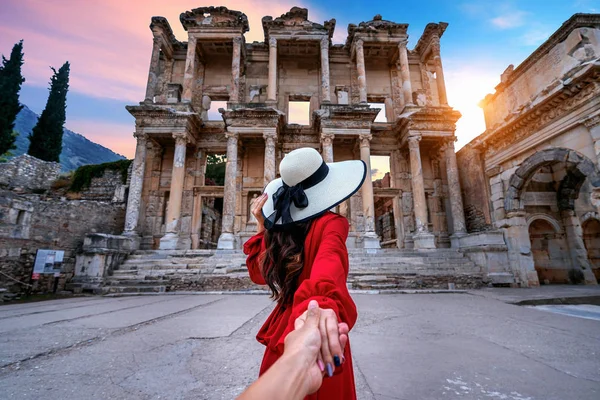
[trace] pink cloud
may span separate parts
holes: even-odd
[[[28,84],[47,86],[51,73],[48,66],[58,67],[67,60],[71,62],[71,90],[88,95],[136,102],[143,99],[152,42],[149,27],[151,16],[158,15],[167,17],[178,40],[187,41],[187,35],[179,21],[179,13],[199,6],[197,1],[177,0],[167,2],[158,0],[135,1],[105,0],[96,2],[75,0],[58,0],[50,2],[43,0],[17,0],[3,3],[9,11],[0,16],[0,52],[8,54],[13,44],[20,39],[24,39],[25,64],[24,71]],[[229,8],[247,13],[251,30],[245,35],[248,42],[264,40],[261,19],[265,15],[278,17],[298,2],[259,2],[247,0],[225,0],[218,3]]]

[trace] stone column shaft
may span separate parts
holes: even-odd
[[[402,91],[405,105],[413,105],[412,92],[412,86],[410,77],[410,73],[407,50],[407,41],[403,41],[398,44],[399,54],[399,66],[402,82]]]
[[[133,163],[131,175],[125,220],[124,233],[126,235],[137,235],[137,228],[139,220],[140,209],[145,167],[146,155],[147,135],[144,133],[136,133],[134,135],[137,140],[135,157]]]
[[[188,44],[186,62],[184,73],[182,96],[182,102],[188,103],[192,101],[194,88],[196,79],[196,63],[197,55],[196,57],[197,39],[191,35],[188,40]]]
[[[218,241],[217,249],[233,249],[235,242],[233,234],[235,217],[236,201],[236,189],[238,145],[238,133],[232,132],[226,132],[227,142],[227,155],[225,179],[222,225],[222,231]]]
[[[175,145],[174,157],[172,171],[169,200],[165,222],[166,225],[165,234],[160,241],[160,249],[176,249],[179,237],[178,232],[179,226],[178,226],[181,214],[181,208],[185,174],[185,168],[187,144],[189,140],[186,133],[174,133]]]
[[[277,40],[274,38],[269,38],[269,58],[268,81],[267,100],[272,101],[277,101]]]
[[[411,169],[413,198],[415,219],[415,234],[414,236],[415,248],[435,248],[433,235],[430,234],[428,226],[426,197],[425,193],[419,142],[422,138],[419,136],[412,136],[408,139]]]
[[[156,94],[158,81],[159,71],[159,62],[161,42],[159,38],[154,37],[153,42],[153,46],[148,78],[147,86],[146,91],[145,100],[152,102]]]
[[[273,133],[264,133],[263,136],[265,140],[264,170],[264,181],[265,185],[272,181],[275,177],[276,173],[276,156],[275,145],[276,135]]]
[[[321,55],[321,74],[322,96],[322,102],[331,102],[330,83],[329,57],[329,37],[325,37],[320,41]]]
[[[367,175],[362,187],[361,193],[363,205],[363,210],[365,230],[364,237],[364,248],[380,248],[379,239],[375,231],[375,213],[373,193],[373,186],[371,177],[370,152],[370,141],[373,135],[369,134],[367,135],[359,135],[360,155],[362,161],[365,162],[367,169]]]
[[[435,38],[432,44],[432,50],[436,73],[436,79],[438,94],[439,101],[440,105],[448,105],[444,75],[441,58],[441,52],[440,47],[439,38]]]
[[[364,41],[360,38],[356,43],[356,60],[358,77],[359,91],[360,103],[367,103],[367,91],[366,72],[364,60]]]
[[[466,228],[461,190],[460,186],[457,163],[454,145],[454,139],[450,139],[446,144],[445,153],[448,181],[448,185],[453,225],[453,235],[462,235],[466,234]]]
[[[323,158],[326,163],[331,163],[334,161],[333,150],[333,144],[334,134],[330,133],[322,133],[321,136],[322,150],[323,148],[322,155]]]
[[[588,129],[591,135],[594,145],[594,149],[596,156],[597,165],[600,166],[600,114],[598,114],[593,116],[586,119],[583,123]]]
[[[233,40],[232,70],[232,84],[229,101],[235,103],[239,102],[240,67],[241,53],[242,37],[235,37]]]

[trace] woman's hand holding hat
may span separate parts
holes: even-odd
[[[267,192],[262,194],[262,195],[252,200],[251,205],[251,212],[257,220],[257,233],[260,233],[265,230],[264,223],[264,218],[262,212],[262,208],[266,202],[268,198]]]

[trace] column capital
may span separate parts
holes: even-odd
[[[364,40],[362,39],[358,39],[357,41],[356,39],[355,45],[361,47],[361,49],[364,45]]]
[[[372,134],[360,134],[359,137],[359,143],[361,148],[364,147],[370,147],[370,142],[372,139]]]
[[[335,134],[333,133],[321,133],[320,136],[321,142],[324,144],[328,145],[332,145],[335,137]]]
[[[183,133],[177,132],[172,134],[172,136],[175,140],[176,146],[183,146],[190,142],[190,139],[187,133]]]
[[[270,37],[269,40],[269,47],[276,47],[277,45],[277,39],[273,37]]]
[[[421,141],[422,137],[421,135],[416,135],[414,136],[409,136],[408,139],[409,148],[414,149],[418,149],[419,147],[419,142]]]
[[[408,39],[404,39],[398,42],[398,47],[401,49],[406,49],[407,47]]]
[[[235,139],[237,141],[239,137],[239,133],[237,132],[233,132],[228,130],[224,133],[227,139]]]
[[[240,36],[234,36],[232,40],[234,44],[241,44],[242,42],[242,37]]]
[[[134,138],[136,138],[138,142],[138,143],[147,141],[148,140],[148,136],[147,133],[143,132],[139,132],[137,131],[133,133]]]

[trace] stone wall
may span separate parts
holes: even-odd
[[[468,146],[466,146],[457,153],[457,161],[465,215],[465,220],[468,232],[478,232],[487,230],[491,228],[491,218],[489,210],[489,203],[487,183],[485,176],[483,164],[478,151]]]
[[[34,292],[45,292],[53,289],[54,279],[50,276],[43,276],[32,288],[28,287],[37,249],[53,249],[65,251],[63,270],[58,285],[58,290],[62,290],[73,275],[76,254],[81,248],[85,235],[91,232],[122,233],[124,223],[125,207],[124,203],[114,203],[78,200],[67,200],[63,198],[54,198],[31,194],[18,194],[11,191],[1,190],[0,195],[0,288],[6,288],[14,292],[30,289]],[[15,279],[26,284],[18,283]]]
[[[46,162],[26,154],[16,157],[5,163],[0,163],[0,187],[24,191],[44,191],[50,188],[52,182],[59,176],[61,169],[60,164],[55,162]]]
[[[123,202],[124,200],[126,185],[123,184],[123,180],[120,171],[110,170],[105,170],[102,176],[92,179],[89,187],[80,192],[82,200],[111,201],[118,202]]]

